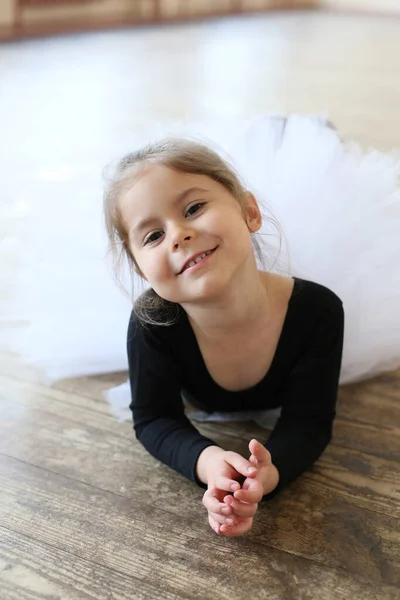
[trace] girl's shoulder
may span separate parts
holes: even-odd
[[[313,281],[295,277],[295,283],[292,297],[294,301],[300,301],[311,307],[311,306],[324,308],[328,310],[336,310],[343,305],[341,298],[330,288],[320,283]]]
[[[290,277],[277,274],[268,273],[266,279],[266,284],[274,293],[280,303],[288,305],[288,309],[293,311],[319,314],[327,312],[337,314],[343,310],[343,303],[340,297],[330,288],[318,282],[302,278],[296,276]]]

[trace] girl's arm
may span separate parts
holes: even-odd
[[[173,360],[168,345],[163,340],[163,328],[150,326],[143,327],[137,321],[133,314],[129,323],[127,345],[130,381],[132,400],[130,406],[132,413],[136,437],[152,456],[202,487],[207,487],[197,476],[196,467],[199,457],[205,449],[211,446],[217,451],[217,444],[212,440],[201,435],[185,415],[181,394],[180,373],[179,368]]]
[[[294,367],[281,395],[282,407],[281,416],[265,446],[271,454],[273,464],[277,467],[279,474],[279,485],[263,498],[267,500],[273,497],[282,489],[299,476],[317,460],[331,440],[341,365],[343,345],[344,325],[344,315],[342,301],[336,295],[334,302],[321,309],[321,316],[309,342],[307,351]]]

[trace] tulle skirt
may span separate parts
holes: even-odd
[[[346,322],[341,383],[354,382],[400,366],[400,155],[363,151],[355,143],[344,143],[324,118],[293,115],[286,119],[270,114],[233,122],[156,124],[131,136],[131,145],[127,136],[109,157],[117,159],[125,152],[169,134],[189,136],[209,144],[229,160],[263,207],[275,217],[283,231],[283,245],[279,253],[279,237],[267,218],[259,236],[267,248],[266,263],[271,270],[315,281],[329,287],[343,300]],[[100,173],[104,165],[91,163],[81,177],[84,193],[76,200],[76,182],[73,177],[42,173],[43,200],[26,218],[20,217],[19,262],[9,293],[11,299],[6,320],[20,324],[9,329],[6,347],[41,368],[48,381],[67,377],[127,370],[126,332],[133,301],[144,288],[140,281],[134,280],[134,297],[126,298],[113,281],[106,251],[107,242],[103,223]],[[125,386],[108,397],[126,407],[128,390]],[[125,274],[126,289],[131,289],[129,277]]]

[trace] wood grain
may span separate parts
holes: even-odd
[[[7,600],[19,600],[43,598],[56,598],[72,600],[96,599],[101,600],[135,600],[141,598],[155,598],[158,594],[157,588],[152,586],[150,581],[130,575],[126,575],[114,569],[106,568],[92,560],[86,560],[68,551],[62,551],[51,545],[37,541],[28,535],[23,535],[0,526],[0,582],[2,593]],[[163,595],[166,599],[187,598],[187,596],[178,596],[176,592],[172,594],[166,590]]]
[[[107,427],[109,419],[106,415],[97,415],[94,423],[89,421],[91,411],[76,411],[69,420],[62,402],[53,405],[52,412],[30,408],[31,430],[18,432],[21,412],[27,409],[20,403],[3,401],[6,410],[3,419],[0,452],[19,460],[67,477],[72,481],[80,481],[104,490],[135,499],[135,504],[144,498],[158,508],[168,505],[170,511],[180,515],[184,506],[185,515],[196,521],[202,515],[201,490],[148,455],[139,443],[130,438],[131,427],[129,423],[120,424],[121,436]],[[335,514],[335,506],[346,507],[348,513],[361,515],[359,520],[366,523],[365,539],[381,540],[382,547],[390,548],[393,531],[398,531],[400,477],[390,462],[368,455],[353,454],[349,456],[347,451],[331,446],[313,469],[301,478],[282,498],[289,498],[288,515],[297,515],[292,524],[292,531],[297,531],[300,511],[308,512],[310,502],[332,507],[329,519]],[[243,438],[214,431],[213,439],[223,447],[245,453],[246,443]],[[326,529],[323,514],[319,516],[324,527],[311,530],[305,546],[326,548],[326,537],[317,537]],[[339,557],[326,563],[330,566],[340,564],[342,568],[349,569],[349,559],[340,546],[331,545],[330,551]],[[390,565],[390,552],[386,553],[385,571],[397,582],[397,574]],[[293,497],[303,496],[303,508],[293,507]],[[268,521],[260,520],[255,531],[264,531]],[[365,560],[361,562],[368,578],[374,572],[366,568]],[[357,562],[354,573],[361,573],[361,567]],[[285,542],[286,551],[294,552],[293,548]],[[210,426],[198,428],[205,434]],[[338,521],[346,523],[341,511]],[[400,561],[400,548],[394,557]],[[262,511],[269,511],[267,505]]]
[[[64,443],[67,444],[75,439],[84,447],[88,431],[93,431],[93,439],[100,436],[102,447],[108,442],[115,453],[116,444],[138,453],[141,458],[147,454],[134,439],[131,421],[118,423],[107,410],[108,406],[105,402],[95,401],[95,411],[92,399],[85,396],[85,405],[82,407],[82,398],[74,394],[24,383],[14,379],[4,377],[0,379],[1,387],[0,398],[5,406],[9,407],[2,427],[17,430],[20,411],[29,407],[31,421],[37,424],[37,434],[51,436],[51,432],[56,430],[60,441],[65,437]],[[396,462],[392,463],[394,457],[390,445],[384,447],[384,457],[380,456],[381,452],[371,445],[368,435],[372,426],[358,425],[358,429],[350,423],[345,422],[345,428],[351,428],[351,440],[346,445],[335,435],[333,441],[313,471],[313,478],[338,491],[343,495],[355,498],[363,506],[395,516],[400,516],[400,476]],[[248,441],[254,436],[264,442],[269,433],[251,423],[227,424],[198,424],[194,425],[203,433],[224,447],[246,454]],[[399,439],[397,428],[392,437],[385,435],[382,439],[390,441]],[[343,431],[343,424],[339,419],[335,426],[335,430]],[[12,455],[26,460],[25,454]],[[104,406],[107,412],[98,411],[99,406]],[[50,428],[47,432],[41,432],[41,427]],[[12,446],[7,443],[7,448],[11,451]],[[43,442],[41,438],[38,443],[43,447]],[[97,467],[93,465],[93,470],[98,471]],[[34,438],[30,441],[34,447]],[[105,446],[105,454],[109,454]],[[6,398],[12,398],[11,402]]]
[[[323,590],[341,599],[350,592],[358,597],[374,598],[373,594],[383,593],[386,598],[396,598],[396,587],[352,575],[341,569],[326,569],[316,563],[257,542],[257,531],[247,538],[223,539],[211,533],[205,523],[156,508],[146,502],[140,503],[98,489],[3,457],[0,461],[0,481],[2,485],[2,499],[0,511],[0,524],[20,536],[35,537],[40,543],[77,556],[83,560],[93,560],[97,564],[142,581],[149,581],[172,596],[198,599],[243,597],[267,598],[265,590],[273,597],[287,597],[312,598]],[[239,573],[246,573],[248,579],[244,590]],[[263,531],[262,536],[266,540],[268,531]]]

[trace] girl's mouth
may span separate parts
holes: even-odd
[[[210,257],[214,254],[218,246],[213,249],[209,250],[198,256],[195,260],[190,262],[186,266],[179,274],[189,273],[193,272],[205,264],[209,262]]]

